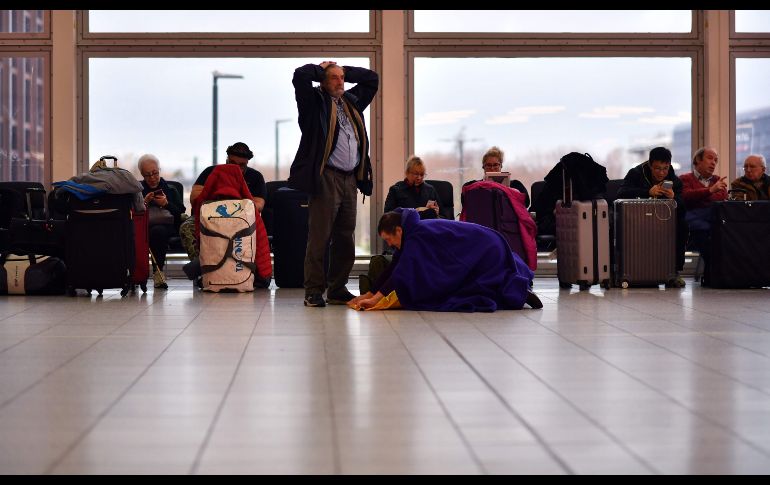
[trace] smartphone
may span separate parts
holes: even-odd
[[[157,196],[161,196],[164,195],[163,191],[162,189],[158,189],[154,191],[154,195],[157,197]]]
[[[671,190],[673,187],[673,181],[669,180],[665,180],[662,184],[662,188],[667,190]]]

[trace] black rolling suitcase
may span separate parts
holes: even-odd
[[[65,234],[65,240],[67,272],[67,293],[74,297],[76,289],[96,290],[101,295],[104,288],[121,288],[121,296],[125,296],[132,286],[131,276],[135,262],[135,248],[133,223],[131,213],[133,194],[124,195],[106,195],[86,200],[81,200],[73,196],[69,196]]]
[[[273,204],[274,216],[273,225],[274,279],[277,286],[283,288],[300,288],[304,286],[304,262],[307,243],[308,229],[308,196],[303,192],[287,188],[281,188],[273,194]]]
[[[770,201],[724,201],[713,203],[711,226],[711,247],[706,264],[703,280],[703,285],[718,288],[745,288],[770,286]]]

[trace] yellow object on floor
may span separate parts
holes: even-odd
[[[372,307],[367,309],[363,308],[358,305],[351,306],[352,309],[364,311],[377,310],[400,309],[402,308],[400,304],[397,296],[395,290],[389,294],[381,299],[377,304]]]

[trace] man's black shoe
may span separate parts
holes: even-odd
[[[344,286],[336,291],[327,293],[327,303],[331,305],[344,305],[354,298],[356,297],[348,291]]]
[[[304,305],[312,307],[325,307],[326,303],[323,298],[321,294],[317,293],[306,295],[304,301]]]

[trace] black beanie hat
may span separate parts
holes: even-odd
[[[649,155],[649,159],[648,159],[650,163],[654,161],[662,161],[667,163],[671,163],[672,158],[672,154],[667,148],[663,147],[655,147],[650,151]]]
[[[253,158],[253,154],[245,143],[241,142],[237,142],[227,148],[226,152],[228,155],[232,155],[245,158],[249,160]]]

